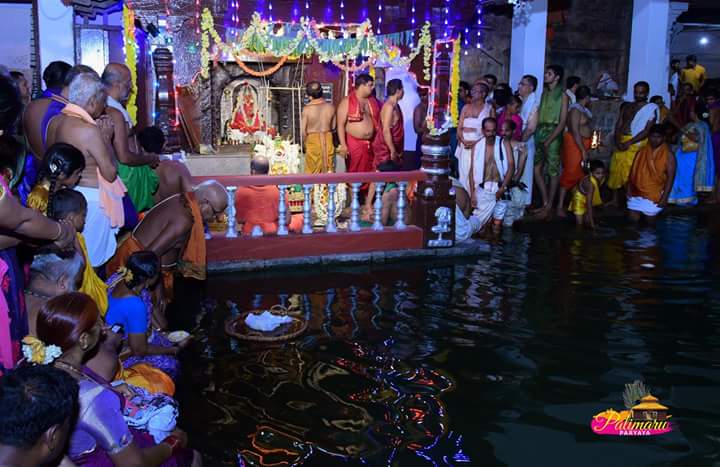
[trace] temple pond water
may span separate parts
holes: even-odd
[[[203,313],[183,312],[185,328],[199,322],[194,347],[183,356],[184,377],[178,397],[183,408],[181,424],[189,433],[193,446],[205,454],[205,465],[550,465],[716,465],[720,460],[720,406],[716,399],[720,385],[720,300],[719,281],[720,225],[711,213],[665,216],[656,227],[631,228],[621,224],[603,224],[595,235],[563,226],[538,226],[508,233],[483,257],[433,263],[422,261],[321,271],[296,270],[211,277],[204,291]],[[589,429],[593,415],[609,408],[622,410],[624,385],[640,378],[669,409],[675,430],[661,436],[639,438],[598,436]],[[223,322],[238,310],[266,308],[278,303],[303,309],[311,323],[305,334],[291,344],[265,345],[242,342],[224,335]]]

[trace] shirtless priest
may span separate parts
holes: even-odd
[[[341,101],[337,110],[337,123],[340,146],[337,153],[346,157],[347,172],[372,172],[374,159],[372,143],[376,133],[380,128],[380,102],[372,95],[374,87],[374,80],[370,75],[362,74],[355,78],[355,90]]]
[[[305,145],[305,173],[312,174],[335,172],[335,166],[334,149],[332,133],[335,127],[335,107],[323,98],[323,90],[321,84],[315,80],[306,84],[306,94],[311,100],[303,109],[302,113],[301,128]]]

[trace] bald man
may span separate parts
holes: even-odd
[[[159,159],[157,154],[145,154],[137,144],[133,121],[124,106],[132,91],[132,83],[130,71],[124,64],[110,63],[106,67],[102,75],[102,80],[107,92],[107,104],[106,113],[109,118],[112,131],[110,138],[111,143],[118,161],[118,174],[127,188],[130,197],[137,211],[141,212],[153,207],[153,194],[158,190],[159,178],[151,167],[158,164]]]
[[[325,101],[321,84],[315,80],[306,85],[306,94],[312,100],[302,109],[301,129],[305,146],[305,172],[312,174],[335,172],[334,148],[332,134],[335,127],[335,109],[333,105]]]
[[[228,196],[224,187],[216,181],[208,181],[196,187],[190,192],[170,196],[149,210],[135,229],[120,245],[116,254],[107,264],[108,275],[116,272],[119,267],[124,266],[130,255],[137,251],[147,250],[155,252],[161,259],[163,271],[163,282],[166,300],[172,300],[173,276],[176,271],[187,277],[204,280],[206,273],[206,262],[204,224],[214,220],[218,215],[223,214],[227,207]]]
[[[234,202],[236,210],[236,222],[238,227],[244,235],[250,235],[273,234],[277,233],[279,222],[279,209],[280,191],[276,185],[241,186],[237,189]],[[251,176],[260,175],[268,175],[269,169],[269,160],[263,156],[254,156],[251,162]],[[294,232],[302,230],[302,214],[291,216],[288,199],[286,195],[285,206],[290,230]]]
[[[105,109],[106,93],[97,73],[83,72],[74,77],[68,87],[68,102],[59,114],[51,118],[47,126],[45,145],[48,147],[55,143],[65,143],[73,145],[81,151],[85,158],[85,168],[76,190],[81,192],[88,202],[86,226],[84,234],[88,250],[88,256],[93,267],[99,267],[112,257],[117,247],[115,235],[125,221],[122,200],[126,189],[118,179],[113,155],[95,119],[101,116]]]

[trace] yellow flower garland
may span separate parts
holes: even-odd
[[[125,64],[130,70],[132,86],[130,95],[126,105],[126,108],[134,125],[137,121],[137,107],[136,103],[137,91],[137,51],[134,20],[135,20],[134,12],[126,5],[123,5],[123,12],[124,36],[125,58]]]
[[[459,112],[457,102],[459,92],[460,74],[460,36],[457,39],[453,41],[453,55],[451,69],[451,90],[450,109],[451,119],[453,127],[457,127],[459,119]]]

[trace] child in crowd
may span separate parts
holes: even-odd
[[[568,210],[574,214],[578,226],[587,225],[594,229],[595,227],[594,212],[594,207],[602,205],[602,200],[600,194],[600,188],[605,181],[606,175],[605,164],[600,160],[591,160],[589,166],[589,175],[585,176],[572,191],[571,201]]]
[[[520,141],[522,134],[517,131],[521,128],[522,122],[518,128],[517,120],[522,121],[517,114],[512,116],[519,118],[506,119],[502,122],[500,134],[504,136],[506,140],[509,140],[513,153],[516,168],[511,185],[510,194],[510,202],[503,221],[504,226],[512,226],[515,221],[523,216],[525,205],[525,197],[522,192],[528,189],[520,182],[526,163],[527,155],[526,144]],[[516,103],[511,100],[507,107],[510,112]]]
[[[57,191],[64,188],[72,189],[80,182],[81,173],[85,167],[85,159],[81,151],[73,146],[63,143],[56,143],[49,148],[44,156],[39,175],[39,181],[32,189],[27,198],[26,206],[52,218],[52,214],[48,212],[48,207]]]
[[[76,249],[82,253],[85,261],[82,284],[79,291],[88,295],[95,301],[103,318],[108,310],[107,288],[105,284],[97,275],[90,262],[85,240],[82,234],[85,226],[87,211],[87,201],[81,193],[70,189],[61,189],[54,194],[48,206],[49,217],[59,221],[64,220],[70,221],[76,229]]]
[[[522,138],[523,121],[520,115],[520,110],[522,106],[522,102],[520,98],[514,95],[509,97],[508,102],[503,111],[498,118],[498,127],[501,129],[500,136],[511,138],[513,140],[520,141]],[[511,133],[506,132],[506,128],[505,123],[510,121],[514,123],[514,128]]]

